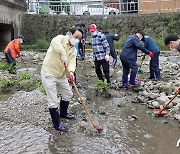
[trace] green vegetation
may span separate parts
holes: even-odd
[[[0,77],[0,86],[5,87],[9,87],[13,86],[14,82],[10,79],[2,77]]]
[[[13,74],[15,74],[16,70],[16,66],[15,66],[11,64],[6,64],[0,63],[0,70],[6,71],[4,70],[6,70]]]
[[[45,95],[47,95],[45,89],[43,85],[42,84],[39,88],[40,91]]]
[[[18,73],[18,77],[20,80],[27,79],[31,79],[35,76],[34,75],[29,73],[30,72],[23,72],[19,74]]]
[[[21,49],[23,50],[24,49],[33,49],[37,51],[43,51],[40,49],[48,49],[50,44],[45,38],[41,38],[43,39],[39,39],[36,41],[38,42],[32,45],[21,45]]]
[[[100,92],[102,93],[103,91],[108,89],[108,83],[104,81],[100,80],[99,79],[96,85],[95,84],[95,89]]]
[[[169,51],[169,48],[164,44],[164,40],[160,39],[155,39],[156,44],[157,44],[160,49],[160,51]]]
[[[11,78],[8,78],[0,77],[0,87],[3,87],[2,91],[4,91],[8,90],[8,89],[13,87],[15,89],[19,90],[23,90],[28,91],[33,90],[41,86],[42,85],[41,80],[40,78],[35,76],[32,74],[28,72],[22,72],[15,76],[11,76]]]

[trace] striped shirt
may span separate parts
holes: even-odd
[[[99,32],[98,31],[97,35],[93,35],[91,41],[93,52],[93,58],[99,60],[105,59],[105,56],[110,54],[110,48],[105,35],[103,33]]]

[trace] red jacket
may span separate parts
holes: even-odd
[[[20,48],[19,47],[21,43],[20,44],[20,39],[14,39],[16,40],[12,40],[7,46],[4,51],[4,53],[8,53],[8,49],[10,49],[12,58],[15,59],[17,55],[20,55]]]

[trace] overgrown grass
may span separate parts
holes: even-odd
[[[33,49],[37,51],[43,51],[40,49],[48,49],[50,44],[47,40],[43,38],[44,39],[38,39],[36,43],[31,45],[23,45],[22,44],[21,49],[25,50],[26,49]]]
[[[35,76],[34,75],[28,72],[23,72],[19,74],[18,73],[18,77],[20,80],[27,79],[31,79]]]
[[[16,66],[15,66],[11,64],[6,64],[0,63],[0,70],[6,71],[5,70],[9,71],[9,72],[14,74],[15,73],[17,69]]]
[[[14,82],[10,79],[2,77],[0,77],[0,86],[4,87],[8,87],[13,86]]]

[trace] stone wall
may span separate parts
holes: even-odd
[[[9,42],[15,37],[17,37],[21,32],[21,16],[26,10],[26,5],[25,0],[0,0],[0,49],[4,49],[4,48],[7,44]]]
[[[97,24],[98,28],[103,31],[108,30],[114,33],[118,33],[121,37],[125,37],[136,32],[137,30],[141,30],[145,31],[147,35],[157,38],[163,38],[169,33],[175,33],[180,34],[180,13],[172,13],[168,14],[139,15],[141,16],[135,15],[131,15],[105,16],[67,16],[51,15],[47,16],[39,15],[31,15],[25,14],[22,18],[22,26],[21,32],[26,38],[27,44],[31,44],[35,43],[38,39],[43,38],[49,41],[55,36],[59,34],[65,34],[71,26],[77,23],[81,23],[82,22],[86,24],[87,30],[89,24],[93,23]]]

